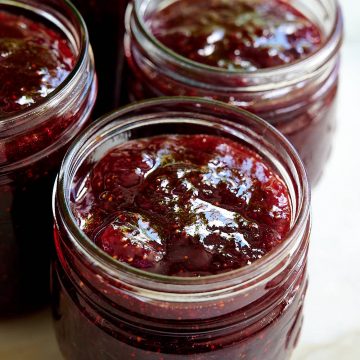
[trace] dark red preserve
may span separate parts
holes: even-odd
[[[199,0],[195,2],[190,0],[181,0],[173,3],[155,12],[146,19],[148,27],[157,40],[176,53],[190,60],[212,66],[230,70],[239,69],[251,71],[279,66],[302,59],[316,52],[323,43],[322,34],[319,28],[288,2],[281,0],[239,0],[227,1],[219,0],[215,1]]]
[[[24,16],[10,13],[6,11],[0,11],[0,80],[2,85],[0,89],[0,116],[5,117],[10,114],[27,109],[43,100],[57,88],[69,74],[74,67],[75,55],[70,43],[64,34],[50,28],[44,24],[32,20]]]
[[[288,360],[297,342],[302,322],[302,307],[307,285],[306,264],[309,233],[309,190],[303,166],[294,150],[281,134],[257,117],[222,103],[194,98],[169,98],[146,102],[118,110],[89,128],[75,142],[66,156],[56,185],[54,202],[56,259],[53,264],[53,306],[56,332],[62,353],[68,359],[96,359],[105,354],[108,359],[118,358],[143,360],[202,359],[224,360],[251,359]]]
[[[251,150],[225,138],[205,135],[184,136],[174,135],[135,140],[121,145],[110,152],[97,163],[85,179],[81,177],[74,186],[72,207],[81,229],[104,251],[114,258],[144,270],[172,276],[199,276],[212,275],[246,266],[261,258],[279,244],[289,231],[291,215],[289,195],[284,184],[263,159]]]
[[[6,1],[0,1],[0,316],[37,307],[49,301],[49,262],[52,231],[51,204],[52,185],[66,147],[74,135],[80,131],[88,120],[96,95],[96,82],[94,78],[94,66],[89,47],[85,26],[71,5],[65,2],[55,4],[24,0],[11,5]]]
[[[342,15],[336,0],[303,0],[299,1],[267,0],[231,0],[194,1],[186,0],[149,2],[145,0],[135,0],[129,12],[125,42],[126,56],[132,71],[128,83],[131,100],[164,95],[168,96],[179,95],[199,96],[220,100],[251,111],[265,119],[288,137],[299,152],[306,166],[311,183],[315,184],[319,179],[330,152],[332,138],[335,127],[335,111],[339,63],[339,53],[342,36]]]

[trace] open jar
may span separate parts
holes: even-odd
[[[247,112],[219,102],[197,98],[166,98],[131,105],[106,116],[82,133],[67,153],[54,189],[54,203],[56,257],[53,263],[52,280],[53,308],[57,338],[62,352],[66,359],[116,359],[120,356],[125,359],[149,360],[192,359],[232,360],[241,358],[250,359],[284,360],[289,358],[297,342],[302,322],[302,308],[307,285],[307,253],[310,229],[310,208],[309,188],[304,168],[295,150],[283,136],[266,122]],[[152,136],[175,135],[212,135],[229,139],[252,149],[276,170],[288,189],[292,208],[291,229],[282,243],[264,257],[240,269],[210,276],[190,277],[165,276],[140,270],[118,261],[99,249],[80,228],[71,203],[73,183],[82,183],[82,179],[106,153],[120,144]]]
[[[49,55],[50,60],[40,58],[41,54],[46,54],[41,35],[57,38],[50,44],[58,51],[71,49],[74,57],[74,66],[62,83],[33,105],[10,113],[0,112],[0,276],[0,315],[6,315],[17,312],[33,309],[49,302],[49,279],[50,251],[52,235],[51,198],[53,183],[67,146],[73,138],[88,122],[96,98],[97,88],[93,59],[85,24],[75,8],[67,1],[50,1],[46,2],[33,0],[5,1],[0,1],[0,13],[9,18],[9,25],[20,26],[23,32],[36,30],[38,38],[34,39],[32,35],[19,40],[18,29],[7,28],[4,33],[15,34],[12,40],[2,33],[2,44],[13,41],[13,49],[24,48],[24,53],[16,56],[17,62],[11,64],[23,64],[21,59],[27,56],[35,56],[41,67],[48,61],[53,64],[55,56]],[[45,68],[40,68],[33,77],[44,76],[40,88],[45,91],[48,78]],[[22,77],[15,70],[12,77],[14,83],[30,81],[26,76]],[[13,106],[23,105],[23,100],[28,98],[23,95]],[[39,55],[33,55],[35,51],[25,49],[32,46],[37,47]],[[56,70],[51,70],[51,74],[59,74],[61,67]],[[32,67],[27,64],[27,73],[31,73]],[[1,105],[5,102],[2,96]]]
[[[336,97],[338,87],[339,57],[343,31],[343,23],[341,11],[336,0],[289,1],[290,6],[311,21],[322,34],[322,42],[320,47],[310,55],[292,62],[249,71],[235,68],[220,68],[191,60],[168,48],[155,37],[151,28],[152,18],[156,24],[160,21],[157,15],[161,10],[163,17],[170,14],[163,10],[179,2],[178,11],[186,11],[188,6],[198,6],[190,1],[179,0],[170,4],[164,0],[149,1],[145,0],[136,0],[129,6],[127,18],[127,33],[125,39],[125,52],[131,71],[128,82],[130,98],[136,100],[157,96],[199,96],[223,101],[248,110],[265,119],[283,133],[292,143],[298,151],[307,169],[310,181],[313,185],[319,180],[330,152],[335,125]],[[187,46],[181,37],[173,42],[179,46]],[[201,6],[210,6],[222,2],[218,0]],[[199,7],[197,13],[201,16],[205,9]],[[190,19],[195,17],[189,14]],[[283,7],[284,2],[279,1]]]

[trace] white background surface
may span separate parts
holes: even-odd
[[[323,178],[313,193],[313,223],[312,242],[309,258],[310,285],[306,302],[304,330],[294,360],[360,360],[360,0],[340,0],[345,13],[346,37],[343,52],[343,58],[339,105],[338,128],[332,155]],[[22,319],[0,322],[0,360],[57,360],[61,359],[56,346],[49,313],[47,311]]]
[[[310,285],[306,302],[304,328],[297,354],[294,358],[298,360],[360,360],[360,0],[340,0],[344,10],[346,30],[341,73],[341,82],[339,98],[338,127],[332,155],[323,178],[313,192],[313,227],[309,260]]]

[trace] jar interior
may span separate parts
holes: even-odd
[[[23,16],[37,23],[41,23],[50,29],[61,33],[69,42],[71,49],[77,57],[79,55],[80,39],[74,34],[81,32],[80,27],[76,28],[78,21],[76,21],[76,15],[68,10],[70,9],[64,7],[58,12],[56,8],[52,7],[47,4],[42,4],[40,8],[39,4],[33,1],[22,2],[12,1],[0,1],[0,11],[8,12],[19,16]]]
[[[304,173],[301,163],[292,160],[291,156],[297,157],[291,145],[285,141],[281,134],[276,132],[268,125],[249,113],[226,106],[219,108],[215,107],[212,102],[201,100],[197,105],[200,112],[194,112],[194,104],[183,99],[178,99],[178,104],[171,99],[163,100],[134,105],[114,113],[89,130],[85,136],[73,146],[67,157],[60,175],[60,186],[63,181],[64,195],[67,211],[71,220],[72,226],[79,235],[84,246],[92,248],[96,253],[101,252],[81,231],[77,226],[77,222],[71,210],[71,200],[74,184],[81,185],[80,179],[84,178],[91,170],[95,164],[114,148],[127,141],[160,135],[186,135],[194,134],[213,135],[227,138],[242,144],[258,153],[278,174],[287,185],[291,202],[292,211],[291,228],[297,222],[304,206],[303,201],[302,184]],[[104,253],[100,256],[116,266],[123,266],[129,268],[126,264],[121,264]],[[238,123],[227,122],[233,117],[237,117]],[[284,146],[278,146],[279,141],[284,142]],[[70,175],[64,179],[64,172]],[[166,279],[171,283],[174,279]],[[289,246],[286,240],[284,246]],[[145,273],[140,269],[138,273]]]
[[[274,146],[272,142],[268,141],[253,130],[239,124],[237,131],[232,130],[219,124],[219,118],[209,115],[188,113],[184,112],[179,113],[167,112],[163,112],[159,114],[150,114],[143,116],[127,117],[125,122],[134,123],[134,125],[124,126],[122,118],[117,119],[111,124],[100,130],[97,134],[93,136],[94,142],[89,141],[86,145],[84,152],[81,156],[83,158],[72,168],[72,176],[69,180],[69,192],[71,188],[71,183],[75,183],[74,178],[78,178],[86,175],[93,167],[97,163],[107,154],[115,148],[124,143],[129,141],[158,136],[169,135],[211,135],[230,139],[239,143],[255,152],[259,153],[271,167],[275,168],[282,179],[287,184],[291,199],[296,199],[294,187],[288,185],[297,180],[291,177],[291,169],[287,168],[283,163],[281,157],[285,155]],[[295,209],[299,206],[294,202],[291,207]],[[292,224],[294,224],[295,216],[293,211]]]
[[[12,112],[4,117],[0,116],[0,153],[16,142],[26,139],[33,134],[38,134],[34,139],[34,143],[30,149],[23,147],[15,159],[10,159],[6,156],[0,156],[0,172],[5,172],[16,167],[23,167],[27,163],[31,163],[40,157],[40,152],[50,145],[54,148],[56,144],[52,140],[51,144],[46,143],[46,138],[41,142],[42,133],[46,127],[51,130],[56,126],[58,117],[67,119],[76,98],[77,92],[82,83],[84,69],[88,66],[88,55],[92,56],[88,46],[88,37],[84,22],[77,11],[68,1],[61,2],[53,0],[46,3],[35,1],[13,1],[1,0],[0,5],[0,10],[17,16],[24,17],[62,35],[74,56],[74,65],[68,75],[50,92],[31,106],[20,111]],[[65,97],[71,97],[72,101],[63,102]],[[57,130],[59,140],[61,133]],[[96,92],[94,86],[93,97]],[[78,103],[77,108],[82,104]]]
[[[325,40],[329,38],[334,28],[334,24],[336,23],[336,9],[337,3],[333,0],[315,0],[311,1],[307,0],[289,0],[288,3],[310,20],[320,29],[323,34]],[[144,28],[150,33],[148,22],[151,22],[152,14],[182,0],[135,0],[135,10]],[[157,42],[154,36],[151,35],[153,41]],[[252,0],[255,2],[259,0]]]

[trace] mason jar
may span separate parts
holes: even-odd
[[[156,360],[195,359],[220,360],[251,359],[282,360],[289,359],[298,339],[303,319],[302,309],[307,286],[307,254],[310,232],[309,199],[309,186],[301,160],[292,146],[282,135],[265,121],[243,110],[215,101],[198,98],[174,97],[138,103],[116,111],[102,118],[78,137],[66,155],[54,189],[53,209],[55,221],[55,241],[56,253],[52,268],[53,313],[57,338],[63,355],[67,359],[119,359]],[[247,146],[257,152],[279,175],[287,186],[293,211],[290,231],[282,243],[271,252],[252,264],[236,270],[215,275],[195,277],[166,276],[148,272],[118,261],[98,248],[81,230],[73,212],[71,202],[73,184],[80,182],[103,156],[120,144],[153,136],[174,134],[191,135],[198,134],[219,136]]]
[[[265,119],[283,133],[297,149],[306,167],[311,184],[316,184],[320,178],[330,153],[336,122],[336,104],[339,74],[340,54],[343,32],[343,20],[340,6],[336,0],[291,0],[287,2],[317,26],[322,34],[323,40],[319,49],[312,54],[299,60],[278,66],[251,71],[219,68],[193,61],[180,55],[166,47],[154,36],[149,28],[152,16],[168,6],[168,2],[164,0],[135,0],[129,7],[127,13],[125,43],[125,54],[131,70],[128,76],[128,88],[130,100],[137,100],[157,96],[199,96],[223,101],[250,111]],[[189,6],[190,2],[184,2],[184,6]]]
[[[53,183],[66,149],[72,139],[88,122],[96,99],[97,89],[93,58],[85,23],[74,7],[67,1],[50,1],[24,0],[12,1],[0,0],[0,10],[30,19],[64,35],[70,44],[75,56],[74,68],[58,87],[39,102],[28,108],[0,116],[0,315],[7,315],[11,313],[33,309],[49,301],[50,250],[52,235],[51,197]]]

